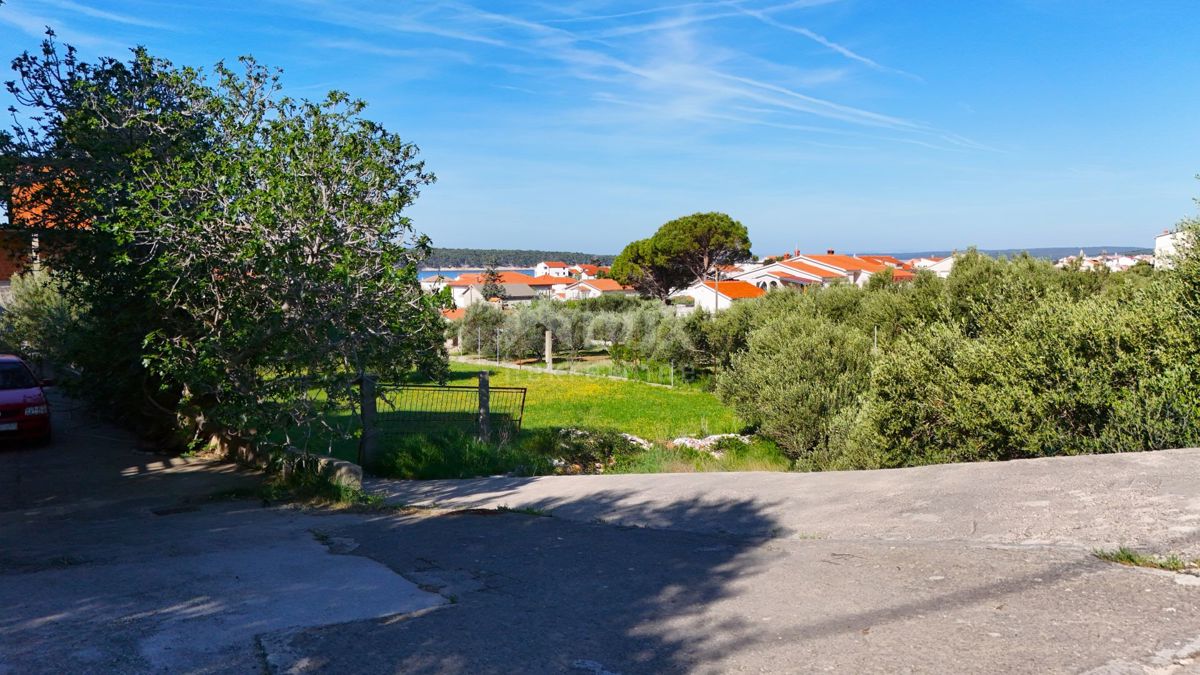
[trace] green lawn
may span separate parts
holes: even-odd
[[[624,456],[606,471],[624,473],[704,471],[788,470],[790,464],[773,444],[757,440],[750,446],[725,453],[721,459],[685,448],[665,448],[666,441],[679,437],[742,432],[744,424],[713,395],[692,386],[671,389],[638,382],[572,375],[551,375],[543,372],[452,362],[448,385],[475,386],[479,370],[486,369],[493,387],[524,387],[527,391],[521,435],[500,447],[475,440],[470,430],[449,428],[424,435],[384,435],[381,440],[388,468],[375,467],[386,475],[417,478],[450,478],[513,472],[519,475],[555,472],[549,460],[571,455],[545,445],[560,428],[623,431],[656,443],[654,448]],[[335,440],[332,454],[356,462],[357,439]],[[338,427],[355,428],[358,422],[348,414],[327,420]]]
[[[551,375],[528,370],[488,367],[493,386],[524,387],[527,391],[523,428],[528,429],[559,427],[579,427],[612,429],[659,442],[682,436],[699,436],[740,431],[744,425],[729,408],[725,406],[712,394],[692,388],[675,388],[657,387],[642,383],[574,375]],[[451,384],[469,385],[477,381],[475,376],[484,366],[452,362]]]

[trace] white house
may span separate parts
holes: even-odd
[[[1154,251],[1154,267],[1161,269],[1169,269],[1173,267],[1173,260],[1178,253],[1181,245],[1184,241],[1182,231],[1165,231],[1155,238]]]
[[[863,257],[838,254],[831,250],[824,254],[803,254],[793,258],[792,262],[800,262],[810,266],[837,273],[850,282],[861,287],[866,285],[872,275],[891,269],[893,281],[906,281],[914,279],[914,275],[909,271]]]
[[[947,278],[950,274],[955,263],[956,257],[952,255],[944,258],[926,268],[941,278]]]
[[[422,290],[431,293],[439,291],[454,279],[439,274],[435,276],[425,278],[420,281],[420,286]]]
[[[544,261],[539,263],[534,267],[535,276],[539,277],[543,276],[570,277],[570,268],[566,263],[559,261]]]
[[[911,269],[918,270],[928,269],[937,263],[942,260],[942,258],[932,257],[917,257],[904,261]]]
[[[695,308],[704,309],[711,312],[727,309],[735,301],[754,298],[765,295],[767,291],[749,282],[739,279],[711,280],[697,281],[693,285],[672,294],[671,298],[689,297],[693,299]]]
[[[568,268],[569,275],[577,279],[583,280],[594,279],[598,278],[602,272],[607,273],[610,268],[589,264],[577,264]]]
[[[782,287],[795,287],[811,285],[824,285],[837,279],[842,278],[841,274],[798,261],[780,261],[773,263],[759,266],[732,278],[745,281],[765,290]]]
[[[468,286],[452,286],[454,299],[457,308],[466,308],[476,303],[491,300],[483,295],[484,284],[473,284]],[[531,302],[539,295],[532,287],[522,284],[503,284],[505,296],[502,304],[523,304]]]
[[[564,300],[572,300],[594,298],[604,295],[637,295],[637,291],[633,287],[623,286],[613,279],[587,279],[567,286],[559,293],[554,296]]]

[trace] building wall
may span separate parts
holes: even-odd
[[[23,270],[23,262],[12,253],[25,249],[25,235],[9,232],[0,232],[0,282],[6,283]]]
[[[693,298],[695,309],[702,309],[709,312],[718,311],[728,309],[731,305],[731,301],[726,297],[719,295],[706,286],[698,284],[689,288],[679,292],[677,295],[689,296]]]
[[[1181,232],[1172,232],[1160,235],[1155,238],[1154,255],[1154,264],[1156,268],[1163,269],[1169,269],[1173,267],[1173,259],[1178,253],[1178,249],[1181,242]]]
[[[955,258],[950,256],[927,268],[941,278],[947,278],[952,270],[955,262]]]
[[[569,277],[569,269],[565,267],[550,267],[545,264],[545,261],[535,266],[534,270],[536,276]]]

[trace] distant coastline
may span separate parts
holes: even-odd
[[[419,279],[426,279],[440,275],[448,277],[456,277],[462,274],[479,274],[484,272],[485,268],[475,267],[426,267],[418,269],[418,275]],[[534,269],[526,267],[498,266],[494,269],[499,272],[516,272],[526,274],[533,276]]]

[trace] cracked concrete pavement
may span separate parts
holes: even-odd
[[[350,513],[306,510],[210,497],[258,478],[228,465],[150,455],[110,426],[66,415],[53,448],[0,452],[0,673],[69,672],[639,673],[644,672],[1048,672],[1159,673],[1200,671],[1200,577],[1111,565],[1091,556],[1092,548],[1124,544],[1151,552],[1195,552],[1200,518],[1200,450],[839,474],[736,474],[576,477],[424,482],[369,481],[368,487],[393,502],[439,507]]]

